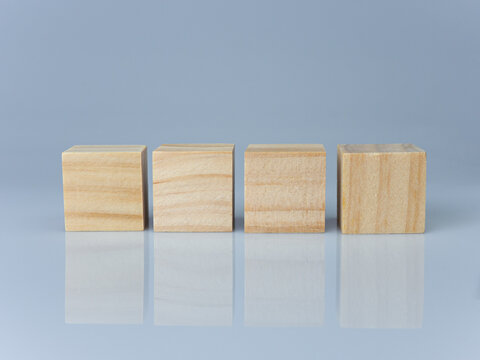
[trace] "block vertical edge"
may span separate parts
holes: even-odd
[[[341,145],[338,144],[337,147],[337,228],[339,228],[343,233],[342,224],[342,169],[342,156]]]
[[[66,212],[66,207],[65,200],[66,202],[65,193],[65,179],[64,166],[65,156],[65,151],[61,153],[62,171],[62,192],[63,196],[64,214],[64,225],[65,231],[69,231],[67,223]]]
[[[232,155],[232,233],[235,229],[235,144],[233,144]]]
[[[424,189],[425,194],[424,209],[424,213],[423,232],[421,233],[425,233],[426,231],[426,226],[427,212],[426,208],[427,200],[427,178],[428,174],[427,169],[428,164],[427,157],[427,153],[425,149],[424,151],[424,156],[425,172],[425,176],[424,174],[425,182],[424,180],[425,186],[425,191]]]
[[[143,230],[147,229],[149,224],[149,218],[148,185],[148,158],[146,145],[141,153],[142,179],[142,190],[143,212]]]
[[[158,226],[158,222],[156,220],[156,216],[155,201],[156,203],[155,191],[156,187],[155,180],[157,174],[157,170],[155,165],[157,160],[158,152],[159,154],[158,148],[154,150],[153,150],[151,154],[152,158],[151,160],[152,162],[152,213],[153,231],[155,232],[159,232]]]
[[[416,200],[421,202],[419,209],[421,213],[420,218],[420,223],[415,219],[410,219],[409,220],[407,216],[406,222],[413,222],[410,227],[405,227],[405,233],[419,233],[417,234],[425,233],[426,223],[426,194],[427,172],[427,156],[425,151],[421,151],[414,155],[413,154],[410,161],[410,165],[415,156],[419,158],[416,160],[418,169],[417,174],[417,179],[415,179],[418,184],[418,188],[412,190],[420,192],[421,196],[420,200]],[[412,171],[410,175],[409,185],[411,186],[412,180]],[[411,190],[413,189],[409,188],[409,198],[411,195]],[[409,203],[410,206],[410,200]]]
[[[246,213],[247,205],[247,183],[246,179],[247,173],[247,151],[249,144],[244,152],[244,200],[243,213],[244,217],[243,221],[244,227],[244,233],[249,233],[250,231],[248,225]]]

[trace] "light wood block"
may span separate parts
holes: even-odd
[[[325,188],[326,154],[322,144],[302,144],[298,145],[290,144],[262,144],[260,145],[249,145],[245,153],[245,233],[308,233],[325,232]]]
[[[233,230],[234,212],[234,144],[167,144],[159,147],[153,153],[153,183],[154,231],[173,232],[225,232]]]
[[[425,151],[411,144],[391,144],[375,145],[338,145],[337,185],[338,197],[337,201],[339,225],[343,233],[357,234],[364,233],[423,233],[425,229],[426,168],[426,155]]]
[[[84,145],[86,146],[74,146],[62,153],[65,226],[66,231],[140,231],[144,229],[148,222],[147,170],[146,147],[142,145],[134,146],[110,146],[106,145],[96,146]]]

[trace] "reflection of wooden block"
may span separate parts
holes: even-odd
[[[153,191],[154,213],[154,230],[172,232],[221,232],[233,230],[234,148],[234,144],[173,144],[161,146],[153,152]]]
[[[341,328],[421,328],[423,320],[424,298],[424,235],[386,235],[377,234],[373,235],[339,235],[338,239],[340,259],[339,276],[339,320]]]
[[[148,221],[148,213],[146,147],[142,146],[74,146],[62,153],[65,220],[65,231],[139,231],[144,229]]]
[[[411,144],[387,144],[383,145],[338,145],[338,186],[338,221],[343,233],[423,233],[425,229],[426,156],[425,151]]]
[[[71,324],[143,324],[144,304],[144,261],[145,257],[144,246],[146,232],[66,232],[65,237],[65,322]]]
[[[233,233],[154,233],[154,324],[162,326],[231,326],[233,318]]]
[[[315,234],[246,234],[244,244],[245,253],[244,270],[245,287],[244,304],[244,320],[246,326],[285,326],[294,327],[321,326],[323,322],[325,302],[325,248],[323,235]]]
[[[245,232],[258,233],[301,233],[324,232],[325,226],[325,185],[326,155],[323,145],[317,144],[304,144],[300,145],[249,145],[245,153]]]

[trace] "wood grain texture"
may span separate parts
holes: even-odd
[[[233,230],[234,206],[234,144],[167,144],[159,147],[153,153],[153,183],[154,231],[175,232],[224,232]]]
[[[249,145],[245,153],[245,233],[306,233],[325,232],[325,188],[326,154],[323,145],[317,144],[262,144],[258,145]]]
[[[343,233],[357,234],[364,233],[423,233],[425,229],[426,168],[426,152],[412,144],[396,144],[370,145],[338,145],[337,184],[337,192],[338,222]]]
[[[65,231],[143,231],[148,222],[148,212],[146,146],[106,146],[75,146],[62,153],[63,184],[64,196],[65,224]]]

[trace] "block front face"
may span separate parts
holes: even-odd
[[[65,219],[65,225],[66,231],[137,231],[144,230],[148,217],[146,204],[147,200],[146,187],[146,146],[76,146],[66,151],[62,155]]]
[[[245,232],[262,233],[295,233],[324,232],[325,226],[325,173],[326,169],[325,152],[322,145],[250,145],[245,153]]]
[[[153,179],[154,231],[181,232],[220,232],[233,230],[233,192],[234,188],[233,171],[233,163],[234,145],[228,144],[175,144],[171,145],[163,145],[153,152]]]
[[[426,164],[426,155],[424,151],[408,143],[391,145],[339,145],[338,150],[338,220],[343,233],[423,233],[425,228]]]

